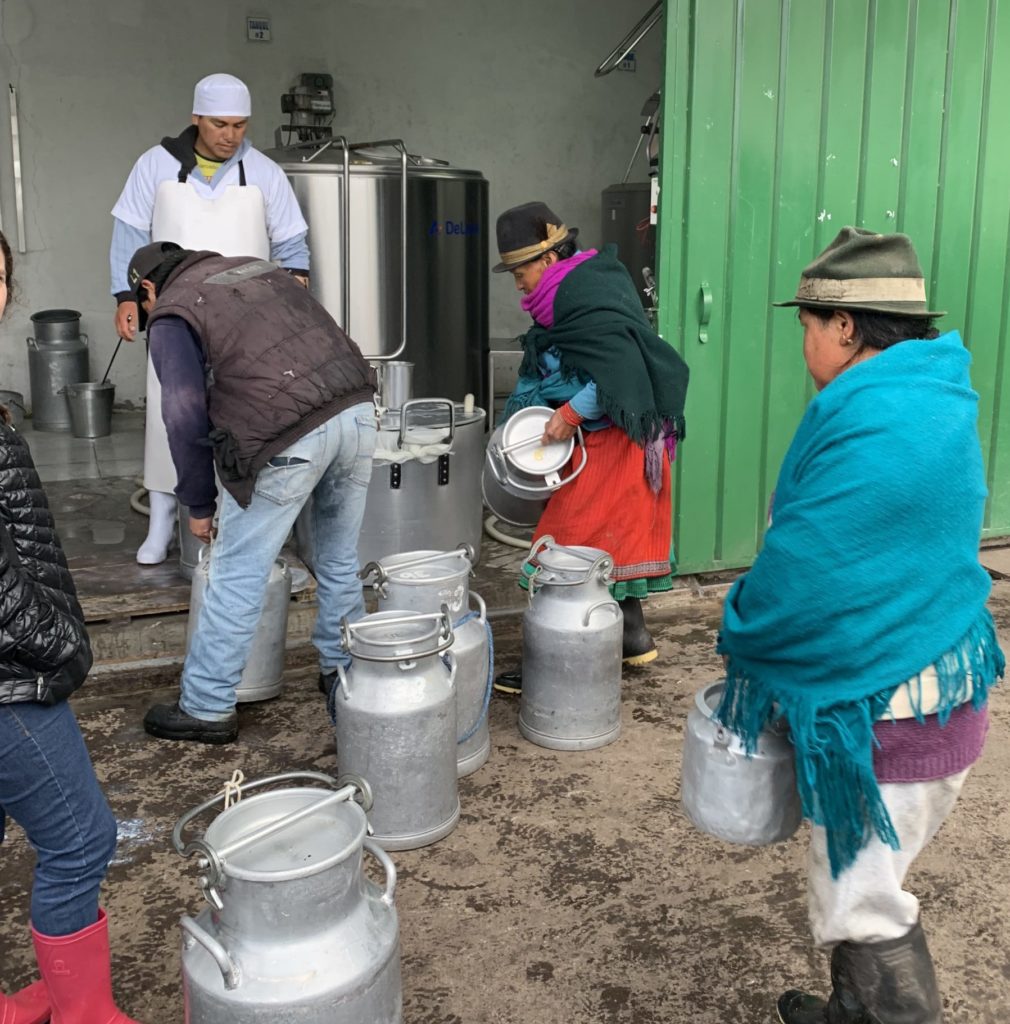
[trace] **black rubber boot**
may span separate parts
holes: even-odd
[[[320,672],[318,678],[318,687],[320,692],[328,698],[337,680],[338,676],[336,670],[328,673]]]
[[[866,1009],[869,1020],[877,1024],[942,1024],[942,1005],[932,959],[921,924],[917,923],[906,935],[894,940],[870,944],[842,943],[838,948],[840,965]]]
[[[521,694],[522,686],[522,667],[520,663],[514,669],[498,674],[493,681],[493,689],[497,692],[509,696],[515,696]]]
[[[787,991],[778,999],[778,1015],[782,1024],[874,1024],[856,993],[848,976],[844,953],[839,945],[833,951],[831,965],[832,992],[828,1000],[796,990]]]
[[[658,658],[658,652],[653,638],[646,627],[640,598],[628,597],[619,602],[624,618],[622,659],[625,664],[634,666],[646,664]]]
[[[921,925],[917,923],[911,931],[900,938],[878,943],[841,943],[835,948],[832,959],[833,992],[828,1002],[797,992],[787,992],[778,1001],[779,1018],[785,1024],[942,1024],[942,1006],[932,961]]]

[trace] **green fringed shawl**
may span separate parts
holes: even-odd
[[[562,378],[596,382],[597,396],[609,418],[639,444],[660,437],[667,422],[682,440],[685,435],[684,409],[689,369],[676,351],[655,333],[648,321],[627,270],[616,258],[616,247],[609,245],[599,254],[575,267],[559,285],[555,298],[553,327],[533,326],[524,337],[524,355],[519,377],[538,379],[537,355],[554,346],[559,352]],[[520,388],[510,401],[510,412],[523,406]]]
[[[728,657],[727,685],[718,716],[753,748],[770,715],[786,718],[796,751],[798,784],[806,816],[826,829],[833,875],[845,869],[873,834],[896,848],[898,842],[873,772],[873,727],[899,685],[933,664],[939,676],[941,724],[966,699],[981,708],[1005,664],[985,602],[991,585],[977,558],[986,491],[976,424],[978,399],[969,382],[969,356],[955,331],[933,341],[904,341],[844,371],[810,403],[783,463],[774,498],[773,523],[752,569],[734,585],[726,601],[719,650]]]

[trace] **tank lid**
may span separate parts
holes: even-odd
[[[266,155],[288,172],[309,172],[321,170],[331,174],[335,168],[341,170],[343,163],[343,151],[340,146],[332,144],[324,147],[303,145],[277,148],[266,151]],[[401,155],[396,149],[371,147],[351,151],[349,155],[349,169],[351,173],[379,173],[400,175]],[[484,178],[480,171],[458,167],[443,159],[416,154],[408,154],[407,161],[408,175]]]

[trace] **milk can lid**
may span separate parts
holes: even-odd
[[[229,876],[252,881],[282,881],[312,875],[346,859],[361,846],[366,830],[365,814],[356,803],[349,801],[333,802],[283,829],[229,854],[228,848],[284,817],[327,798],[328,792],[315,788],[307,787],[276,790],[246,798],[221,813],[207,829],[203,840],[222,856],[224,871]]]

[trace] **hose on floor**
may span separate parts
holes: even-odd
[[[146,487],[141,486],[132,493],[129,500],[130,508],[144,516],[150,517],[150,505],[143,503],[143,500],[149,493]]]
[[[493,539],[509,546],[525,550],[529,550],[532,540],[532,534],[527,538],[518,538],[497,529],[498,519],[495,515],[489,515],[484,522],[484,530],[487,535]]]

